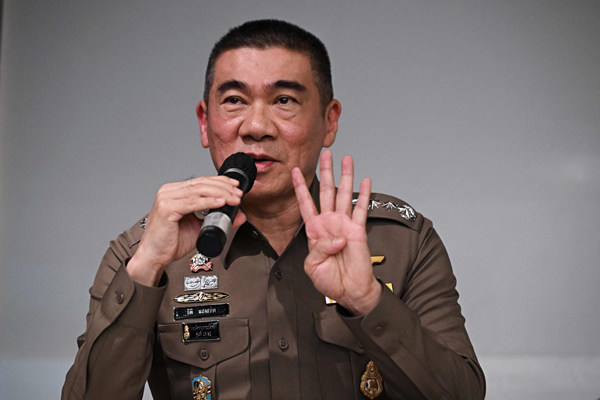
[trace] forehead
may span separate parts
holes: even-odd
[[[213,88],[224,82],[231,80],[238,80],[250,86],[264,86],[280,80],[296,81],[304,85],[308,88],[311,87],[316,90],[314,83],[310,58],[307,54],[278,47],[272,47],[265,49],[258,49],[244,47],[225,51],[218,57],[215,63],[215,72],[213,84]]]

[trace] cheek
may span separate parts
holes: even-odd
[[[317,121],[306,119],[304,120],[299,119],[280,124],[280,132],[286,136],[286,142],[292,145],[306,147],[304,148],[316,147],[322,144],[324,135],[323,126]]]
[[[211,142],[211,145],[216,144],[225,144],[234,141],[237,137],[237,133],[239,125],[239,121],[237,120],[226,119],[219,116],[217,116],[209,120],[208,131],[208,135]]]

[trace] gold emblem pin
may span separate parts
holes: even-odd
[[[186,324],[184,327],[183,339],[186,340],[188,340],[190,336],[189,328]]]
[[[195,292],[197,293],[183,294],[179,295],[173,298],[174,301],[180,303],[193,303],[210,302],[229,298],[229,294],[221,292]]]
[[[379,372],[377,367],[373,361],[369,361],[369,363],[367,364],[365,373],[361,377],[360,389],[363,394],[370,399],[373,399],[380,395],[383,389],[383,380]]]
[[[206,377],[202,376],[197,376],[199,377],[194,378],[192,382],[193,392],[193,400],[211,400],[211,382]]]
[[[380,264],[385,260],[385,256],[370,256],[372,265]]]

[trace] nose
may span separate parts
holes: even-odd
[[[250,138],[256,141],[260,141],[269,138],[275,138],[277,131],[276,127],[271,118],[271,114],[268,106],[260,103],[254,103],[248,108],[246,116],[239,129],[239,135],[243,138]]]

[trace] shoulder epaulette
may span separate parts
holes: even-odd
[[[399,222],[414,230],[419,230],[419,229],[423,222],[423,216],[415,211],[409,204],[398,198],[384,194],[376,193],[371,193],[368,209],[368,214],[367,218],[377,218],[394,220]],[[353,205],[357,202],[358,193],[354,193]]]

